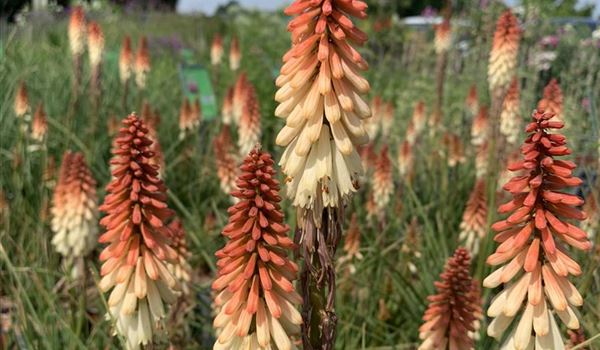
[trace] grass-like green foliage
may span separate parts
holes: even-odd
[[[47,207],[52,190],[42,178],[46,162],[53,157],[58,167],[63,152],[68,149],[83,151],[97,180],[100,201],[109,178],[110,139],[105,125],[111,113],[121,118],[140,107],[145,98],[163,117],[159,134],[166,161],[166,182],[169,188],[169,204],[182,219],[187,230],[194,271],[194,307],[186,310],[184,327],[169,328],[173,341],[188,349],[210,348],[210,282],[215,269],[213,252],[224,244],[219,233],[227,218],[228,197],[220,191],[215,171],[211,141],[221,122],[203,123],[199,134],[179,142],[177,120],[183,96],[177,68],[180,58],[177,51],[159,43],[160,37],[176,37],[194,53],[194,58],[211,70],[219,106],[227,87],[234,83],[236,75],[227,68],[227,49],[222,67],[210,69],[210,40],[217,31],[224,35],[226,49],[233,32],[241,39],[242,68],[256,87],[262,111],[263,147],[277,159],[283,150],[273,144],[282,121],[274,117],[274,79],[289,42],[284,16],[260,13],[233,14],[225,18],[185,17],[168,14],[91,13],[87,15],[99,21],[106,36],[106,49],[118,53],[124,35],[132,35],[134,47],[142,34],[150,38],[152,68],[147,89],[141,93],[131,87],[126,109],[121,104],[122,91],[116,65],[105,65],[102,77],[103,94],[99,110],[94,110],[85,91],[74,106],[71,91],[72,71],[67,39],[67,18],[33,20],[20,27],[9,27],[1,37],[5,53],[0,62],[0,187],[10,206],[0,217],[0,295],[14,304],[9,313],[14,325],[4,339],[22,349],[100,349],[118,344],[111,336],[110,322],[104,319],[105,304],[95,285],[98,278],[98,249],[87,258],[88,284],[73,281],[50,244]],[[488,54],[498,9],[466,18],[471,25],[455,27],[455,39],[469,43],[465,50],[454,44],[450,52],[445,89],[443,127],[462,136],[468,153],[467,162],[455,168],[447,167],[440,135],[423,138],[415,148],[416,176],[410,187],[394,173],[396,188],[383,226],[366,222],[367,178],[347,210],[359,213],[364,260],[355,261],[356,273],[349,275],[342,266],[338,278],[338,349],[408,349],[417,347],[422,313],[445,261],[456,247],[462,213],[475,177],[473,148],[469,146],[470,118],[463,105],[470,85],[476,83],[482,104],[489,104],[486,75]],[[597,159],[600,58],[594,48],[580,43],[591,35],[586,29],[570,29],[563,35],[557,51],[559,55],[550,72],[539,73],[528,62],[540,49],[536,42],[552,30],[546,23],[529,21],[520,50],[521,116],[527,118],[537,103],[548,75],[559,78],[565,97],[566,133],[583,172],[591,179]],[[435,96],[435,61],[431,30],[418,30],[397,26],[377,34],[364,22],[371,39],[362,51],[371,68],[367,74],[373,93],[393,102],[397,110],[390,139],[375,142],[390,144],[394,161],[415,101],[425,100],[429,115]],[[20,79],[26,82],[32,107],[43,100],[50,121],[46,150],[22,153],[23,138],[12,108],[15,89]],[[600,329],[600,257],[597,253],[574,253],[585,273],[574,281],[586,299],[580,311],[587,337],[597,336],[590,346],[597,348]],[[418,218],[421,259],[415,259],[400,250],[411,218]],[[491,232],[482,243],[482,252],[474,259],[473,274],[481,281],[490,271],[484,260],[494,248]],[[494,161],[488,183],[490,223],[496,220],[495,206],[496,175],[503,165]],[[486,319],[476,349],[498,349],[498,343],[485,335]],[[378,318],[380,299],[386,304],[390,318]],[[419,273],[412,275],[406,266],[411,259]],[[285,202],[289,222],[293,226],[293,209]],[[214,228],[206,225],[209,214],[216,218]],[[88,85],[88,66],[84,64],[84,85]],[[484,290],[485,303],[489,303],[491,291]]]

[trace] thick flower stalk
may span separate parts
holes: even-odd
[[[522,128],[521,116],[519,111],[520,103],[520,95],[518,79],[514,77],[504,99],[500,116],[500,132],[505,136],[508,143],[513,145],[516,144],[518,139],[519,139]]]
[[[221,64],[222,59],[224,52],[223,44],[223,40],[221,35],[217,33],[213,38],[211,46],[210,56],[211,58],[211,63],[213,66],[217,66]]]
[[[469,90],[469,92],[465,100],[465,104],[467,109],[472,116],[476,116],[479,112],[479,99],[477,90],[477,86],[474,84],[472,84]]]
[[[497,22],[491,50],[490,54],[488,70],[488,80],[490,91],[493,96],[503,95],[511,80],[515,74],[515,70],[517,65],[517,58],[521,33],[517,19],[509,9],[502,13]]]
[[[176,218],[168,225],[173,249],[177,252],[177,263],[168,264],[168,269],[177,280],[180,281],[183,293],[186,295],[190,293],[190,287],[192,275],[192,268],[189,262],[189,258],[191,257],[191,253],[188,249],[185,230],[180,220]]]
[[[261,133],[261,113],[259,103],[254,86],[252,84],[248,84],[246,91],[246,96],[241,117],[239,121],[238,136],[238,140],[237,140],[240,153],[241,156],[248,154],[256,145],[260,141]]]
[[[400,176],[408,182],[410,183],[414,175],[414,155],[413,146],[408,139],[401,143],[398,153],[398,167]]]
[[[222,117],[222,121],[224,125],[230,125],[234,119],[233,112],[233,106],[234,88],[230,87],[227,91],[225,96],[224,97],[221,110]]]
[[[381,149],[375,165],[375,170],[373,176],[373,181],[372,183],[374,198],[376,202],[377,211],[381,219],[384,216],[385,210],[389,204],[394,187],[392,172],[392,164],[389,155],[388,145],[384,145]]]
[[[59,173],[58,181],[55,187],[52,199],[51,216],[51,228],[54,233],[51,243],[55,247],[56,251],[64,257],[69,265],[77,258],[84,256],[92,250],[96,242],[98,230],[97,224],[98,214],[96,191],[96,183],[82,153],[68,151],[64,153]]]
[[[183,139],[187,136],[192,134],[199,128],[201,120],[201,108],[199,100],[200,99],[196,99],[192,105],[187,97],[186,97],[180,109],[179,120],[179,138]]]
[[[474,255],[478,254],[480,242],[485,236],[487,232],[488,203],[485,180],[482,178],[478,178],[467,202],[459,228],[460,228],[459,240],[464,244],[467,250],[468,250]]]
[[[297,277],[298,266],[288,258],[288,252],[296,246],[288,236],[289,226],[284,223],[284,217],[279,203],[281,199],[278,193],[280,187],[273,166],[271,155],[256,148],[248,154],[240,168],[240,174],[236,183],[237,189],[231,194],[239,199],[238,203],[229,208],[229,221],[222,233],[228,240],[225,246],[216,253],[218,272],[212,287],[216,294],[214,301],[218,309],[213,325],[217,330],[218,338],[213,349],[269,349],[290,350],[296,348],[291,337],[300,333],[301,316],[296,306],[303,300],[296,292],[292,283]]]
[[[230,69],[233,71],[237,71],[240,67],[241,58],[241,54],[238,37],[234,36],[231,41],[230,47],[229,58]]]
[[[574,308],[583,304],[583,299],[573,284],[569,281],[568,276],[582,274],[580,265],[568,256],[568,246],[581,250],[589,250],[591,245],[585,232],[573,224],[573,220],[583,220],[587,215],[576,208],[584,203],[580,197],[560,191],[566,188],[580,185],[582,181],[571,174],[576,166],[573,162],[554,159],[555,157],[570,154],[565,137],[558,133],[549,133],[554,129],[563,128],[563,122],[552,120],[553,114],[534,111],[530,122],[526,127],[527,137],[521,149],[523,159],[510,165],[509,170],[520,171],[503,188],[511,194],[512,200],[498,207],[499,213],[510,215],[491,226],[497,233],[493,240],[500,243],[495,252],[487,258],[487,263],[493,266],[500,266],[484,280],[483,285],[488,288],[495,288],[504,283],[504,289],[494,298],[486,314],[495,319],[488,325],[488,335],[499,339],[520,312],[522,316],[504,342],[503,349],[531,349],[535,345],[539,349],[565,349],[561,333],[554,316],[558,316],[569,329],[578,329],[580,324]]]
[[[34,114],[31,131],[31,138],[35,141],[39,143],[43,142],[48,130],[47,117],[43,105],[43,103],[39,103]]]
[[[452,43],[452,35],[450,23],[449,19],[444,19],[440,24],[435,26],[434,44],[434,48],[437,55],[440,55],[448,51]]]
[[[369,139],[363,120],[371,116],[369,105],[361,96],[370,90],[369,82],[359,73],[368,68],[367,63],[352,45],[363,45],[367,40],[367,35],[352,23],[351,17],[366,18],[366,3],[362,1],[314,1],[296,0],[284,12],[294,17],[288,24],[288,29],[291,33],[292,47],[283,57],[283,64],[276,82],[278,89],[274,99],[279,103],[274,115],[285,120],[286,124],[277,136],[276,144],[286,148],[279,163],[288,181],[287,194],[298,211],[298,228],[295,240],[303,245],[300,250],[304,260],[301,282],[304,300],[303,307],[303,346],[305,350],[314,348],[328,350],[334,348],[337,318],[335,314],[335,276],[334,257],[341,235],[344,204],[358,188],[358,180],[363,171],[356,147],[367,143]]]
[[[74,92],[78,92],[81,80],[82,70],[82,57],[85,50],[86,42],[86,24],[85,15],[82,6],[76,6],[72,8],[68,29],[68,34],[70,49],[73,61],[74,80],[73,82]]]
[[[489,139],[490,133],[490,124],[488,114],[488,109],[484,106],[480,106],[477,116],[473,119],[471,131],[471,144],[475,146],[480,146]]]
[[[178,253],[172,246],[170,233],[166,223],[174,214],[167,206],[166,186],[158,177],[158,167],[149,163],[155,155],[150,148],[152,142],[147,136],[148,130],[142,120],[133,114],[124,119],[119,133],[115,139],[111,163],[113,180],[106,186],[107,194],[101,209],[107,215],[99,222],[107,230],[99,237],[99,242],[108,244],[100,254],[100,259],[103,263],[100,272],[102,278],[99,283],[100,290],[104,292],[112,290],[108,299],[109,314],[115,321],[115,331],[124,337],[129,349],[137,349],[152,342],[153,335],[159,331],[159,325],[166,315],[165,304],[175,303],[180,287],[178,281],[168,269],[168,265],[177,263]]]
[[[469,333],[475,332],[477,315],[481,313],[481,300],[477,297],[470,273],[471,258],[468,251],[463,248],[458,248],[446,263],[444,272],[440,274],[440,280],[434,283],[438,293],[428,297],[429,305],[423,316],[424,323],[419,329],[419,337],[422,341],[419,350],[465,350],[474,349],[474,342]]]
[[[132,76],[134,68],[134,57],[131,45],[131,39],[129,36],[125,36],[121,48],[119,58],[119,75],[121,84],[126,85]]]
[[[15,95],[14,104],[14,111],[16,116],[20,118],[25,116],[29,113],[30,109],[29,100],[26,86],[24,82],[20,81]]]
[[[139,43],[134,63],[135,81],[139,89],[146,89],[147,77],[151,68],[150,56],[146,37],[141,37]]]
[[[543,98],[539,101],[538,106],[538,110],[543,110],[548,113],[552,113],[558,120],[562,120],[563,106],[563,94],[561,89],[556,79],[554,77],[545,87],[543,93]]]
[[[242,72],[239,76],[234,86],[233,96],[232,100],[233,112],[233,120],[234,124],[239,125],[239,122],[242,116],[247,95],[247,90],[250,83],[248,82],[246,73]]]
[[[98,23],[91,21],[88,27],[88,53],[91,75],[90,84],[92,93],[95,97],[95,102],[97,105],[101,89],[100,84],[101,68],[104,49],[104,36]]]
[[[220,134],[213,139],[213,146],[218,177],[220,181],[220,186],[224,193],[229,194],[235,189],[235,183],[238,171],[237,170],[237,162],[236,157],[233,151],[233,146],[229,129],[230,128],[226,125],[221,128]]]

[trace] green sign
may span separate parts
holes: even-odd
[[[180,76],[185,96],[187,97],[192,101],[198,97],[202,107],[202,115],[204,120],[210,121],[217,117],[218,111],[217,104],[212,84],[209,73],[202,65],[196,64],[184,64],[186,63],[180,65]]]

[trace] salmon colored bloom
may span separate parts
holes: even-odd
[[[46,135],[48,129],[47,118],[46,114],[44,110],[43,103],[39,103],[34,114],[31,131],[31,136],[33,140],[41,143],[44,139]]]
[[[436,54],[439,55],[448,51],[452,43],[452,35],[450,23],[449,19],[444,19],[441,24],[435,26],[434,46]]]
[[[481,313],[481,300],[477,296],[470,273],[471,258],[467,250],[459,247],[448,260],[445,266],[444,272],[440,274],[440,280],[434,283],[438,293],[428,297],[429,305],[423,316],[424,323],[419,329],[419,337],[422,341],[419,350],[465,350],[474,349],[474,342],[469,333],[475,332],[477,315]]]
[[[180,110],[179,121],[179,127],[180,131],[179,138],[183,139],[187,136],[192,134],[199,128],[201,120],[202,115],[201,106],[198,98],[195,99],[194,104],[190,104],[190,100],[186,97],[182,105]]]
[[[232,100],[233,112],[233,120],[234,124],[239,125],[239,122],[242,116],[247,95],[246,91],[250,83],[248,82],[246,73],[242,72],[239,76],[234,86],[233,96]]]
[[[227,92],[223,100],[222,109],[221,107],[222,120],[224,125],[229,125],[234,121],[233,110],[234,89],[235,88],[231,87],[229,88],[228,88]]]
[[[505,10],[498,19],[491,49],[488,70],[488,79],[489,87],[491,92],[498,91],[504,91],[507,87],[515,73],[518,52],[521,35],[521,31],[517,19],[510,10]]]
[[[383,108],[384,103],[379,95],[375,95],[371,102],[371,107],[372,116],[365,120],[365,124],[364,127],[371,141],[375,139],[379,133],[382,122]]]
[[[406,139],[401,145],[398,154],[398,165],[400,176],[404,179],[410,182],[414,174],[414,156],[413,145]]]
[[[490,154],[487,140],[484,143],[477,147],[475,159],[475,163],[476,177],[481,178],[485,176],[488,172],[489,164],[489,158]]]
[[[393,103],[388,101],[383,104],[383,109],[381,119],[381,132],[384,139],[388,137],[392,129],[393,125],[395,110]]]
[[[168,226],[171,236],[172,246],[178,255],[176,264],[168,264],[169,271],[180,281],[183,293],[187,295],[190,293],[190,288],[192,269],[191,265],[189,264],[189,260],[191,253],[188,249],[185,230],[180,220],[176,217]]]
[[[213,143],[217,172],[220,182],[220,186],[224,193],[229,194],[235,187],[235,183],[237,175],[237,161],[233,150],[233,146],[228,125],[224,125],[221,129],[220,133],[214,138]]]
[[[258,99],[255,88],[252,84],[248,84],[246,91],[246,96],[241,117],[239,121],[238,136],[238,140],[237,140],[240,153],[242,155],[248,154],[256,145],[260,141],[261,133],[261,113]]]
[[[446,147],[447,151],[447,163],[449,167],[454,167],[458,165],[466,162],[466,159],[464,150],[464,146],[459,136],[453,133],[447,132],[444,135],[444,143]]]
[[[296,306],[303,300],[296,292],[292,283],[297,277],[298,266],[287,257],[288,251],[294,248],[294,243],[288,236],[289,226],[284,223],[284,217],[280,205],[279,186],[273,166],[271,155],[256,148],[249,153],[240,167],[240,175],[236,183],[237,189],[231,194],[239,199],[238,203],[229,208],[229,221],[222,233],[228,240],[225,247],[216,252],[218,272],[212,287],[216,294],[214,301],[219,311],[212,324],[219,334],[214,349],[272,349],[287,350],[296,349],[291,337],[300,333],[301,316]]]
[[[151,68],[150,57],[147,41],[146,37],[141,37],[139,42],[138,49],[136,54],[134,66],[135,76],[135,81],[138,88],[143,89],[146,87],[147,77]]]
[[[473,117],[479,113],[479,100],[477,90],[477,86],[474,84],[472,84],[469,90],[469,92],[466,98],[465,103],[467,109]]]
[[[223,46],[223,41],[221,35],[217,33],[213,38],[210,55],[211,55],[211,64],[214,66],[220,65],[223,55],[224,51]]]
[[[85,15],[82,6],[75,6],[72,10],[70,17],[69,25],[68,29],[68,33],[70,48],[71,52],[74,57],[80,57],[83,53],[85,49],[86,41],[86,24]]]
[[[239,69],[241,60],[241,53],[238,39],[234,36],[231,41],[229,56],[230,69],[233,71],[237,71]]]
[[[487,140],[490,135],[490,127],[489,123],[488,110],[486,106],[481,106],[477,115],[473,120],[472,124],[471,133],[471,143],[475,146],[479,146]]]
[[[24,81],[20,81],[16,93],[14,103],[14,110],[17,117],[23,117],[28,113],[30,108],[28,96],[27,89]]]
[[[516,144],[518,139],[519,139],[522,128],[521,116],[519,111],[520,107],[520,96],[518,79],[514,77],[504,99],[500,116],[500,132],[505,136],[508,143],[511,144]]]
[[[476,182],[474,187],[471,193],[465,208],[460,228],[459,240],[464,243],[466,248],[474,255],[478,254],[480,242],[485,236],[487,232],[488,203],[485,180],[480,177]]]
[[[108,244],[101,253],[99,258],[103,263],[100,270],[101,279],[99,283],[100,290],[104,292],[112,290],[107,301],[110,315],[115,321],[115,331],[124,337],[128,348],[137,349],[152,342],[153,336],[158,332],[162,321],[166,315],[165,304],[173,304],[177,299],[180,288],[179,282],[168,269],[168,264],[177,264],[178,254],[172,245],[170,229],[165,224],[175,214],[167,206],[166,186],[158,177],[158,166],[149,164],[155,155],[150,148],[152,141],[147,137],[148,131],[144,122],[133,113],[123,120],[121,129],[115,139],[111,162],[113,178],[106,188],[108,193],[100,209],[107,214],[99,222],[107,230],[99,238],[98,242]]]
[[[563,104],[563,94],[561,89],[556,79],[554,77],[545,87],[543,93],[543,98],[539,101],[538,106],[538,110],[543,110],[549,113],[553,113],[556,119],[562,120]]]
[[[523,159],[508,166],[510,170],[520,172],[503,186],[511,195],[513,199],[497,208],[500,214],[508,214],[507,218],[492,225],[492,229],[497,232],[494,240],[500,244],[494,253],[488,257],[487,263],[498,268],[484,280],[483,285],[488,288],[495,288],[503,284],[503,290],[496,295],[487,311],[487,315],[494,318],[488,327],[487,334],[499,340],[520,312],[521,316],[504,342],[503,349],[530,349],[534,347],[542,349],[564,349],[564,342],[554,316],[558,316],[569,329],[578,329],[580,324],[574,308],[583,305],[583,299],[575,287],[568,279],[569,275],[579,276],[582,272],[578,263],[568,256],[568,246],[581,250],[592,249],[585,232],[573,224],[574,220],[584,220],[587,214],[576,208],[583,204],[583,199],[560,190],[580,185],[582,181],[571,174],[576,167],[574,162],[554,159],[558,157],[572,153],[566,145],[566,138],[558,133],[549,133],[554,129],[560,129],[564,125],[562,121],[552,120],[553,114],[534,110],[531,122],[526,125],[527,138],[521,148]]]
[[[101,28],[97,22],[91,21],[88,26],[87,38],[88,48],[88,52],[90,64],[93,70],[101,64],[104,47],[104,36],[102,32]]]
[[[375,169],[372,182],[374,199],[375,199],[377,210],[380,217],[383,217],[386,208],[389,204],[394,187],[392,172],[392,166],[389,154],[388,146],[384,145],[381,149],[375,165]]]
[[[59,173],[58,181],[54,190],[50,212],[52,217],[51,226],[54,235],[51,241],[57,252],[67,259],[69,265],[76,258],[87,255],[94,248],[98,230],[97,224],[98,214],[96,191],[96,183],[82,153],[68,151],[64,153]]]
[[[131,46],[131,39],[128,35],[124,37],[122,45],[119,58],[119,72],[120,80],[123,85],[127,84],[132,75],[134,68],[134,59],[133,52]]]
[[[413,114],[411,119],[412,125],[414,128],[414,135],[409,136],[407,131],[407,139],[413,146],[415,143],[417,138],[422,132],[425,128],[427,119],[425,113],[425,103],[421,100],[414,105]]]
[[[284,10],[286,14],[296,16],[287,24],[292,38],[292,47],[283,57],[284,64],[276,81],[278,89],[275,99],[279,104],[274,115],[286,120],[286,124],[277,136],[276,143],[286,148],[280,163],[283,171],[290,180],[287,193],[296,207],[313,211],[316,224],[320,226],[322,208],[338,207],[357,190],[356,184],[362,171],[360,159],[356,150],[357,146],[369,142],[363,120],[371,116],[370,107],[361,96],[370,90],[369,82],[360,74],[369,67],[360,54],[350,43],[360,45],[367,41],[367,35],[353,24],[350,17],[366,18],[366,3],[357,0],[350,2],[326,1],[320,2],[297,0]]]

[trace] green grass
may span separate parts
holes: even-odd
[[[49,242],[52,236],[44,203],[52,196],[48,183],[41,180],[47,160],[54,157],[56,165],[67,148],[84,152],[98,183],[99,199],[104,198],[104,187],[109,180],[110,139],[105,129],[109,115],[123,116],[139,108],[145,98],[163,116],[159,134],[166,161],[166,183],[169,188],[169,205],[177,211],[187,230],[194,271],[195,306],[185,314],[185,326],[170,332],[183,348],[210,348],[210,312],[208,288],[215,268],[213,252],[224,244],[219,234],[226,221],[227,196],[220,191],[213,161],[211,140],[219,128],[220,121],[202,124],[202,133],[178,142],[178,111],[183,95],[177,69],[178,55],[168,48],[152,45],[152,68],[147,89],[141,93],[133,89],[125,109],[121,104],[121,89],[116,66],[105,66],[102,79],[104,93],[99,110],[93,110],[85,92],[75,108],[70,108],[72,76],[65,20],[33,21],[20,28],[10,27],[1,35],[6,51],[0,63],[0,187],[10,207],[0,218],[0,295],[15,303],[11,313],[14,326],[7,338],[20,349],[100,349],[117,344],[104,317],[105,305],[96,288],[99,247],[87,259],[90,275],[85,286],[71,279]],[[468,153],[467,163],[449,169],[444,158],[436,155],[443,147],[439,137],[425,138],[416,148],[416,176],[411,186],[394,174],[396,187],[383,228],[367,222],[365,205],[370,186],[367,178],[346,211],[359,213],[363,260],[355,261],[356,274],[341,272],[338,277],[338,349],[409,349],[418,346],[418,329],[428,296],[447,258],[458,245],[458,226],[475,178],[474,151],[469,144],[470,122],[463,103],[471,84],[476,84],[483,104],[489,104],[486,75],[491,33],[486,31],[498,13],[497,9],[490,15],[471,14],[473,26],[459,28],[455,37],[470,40],[470,48],[462,54],[456,46],[450,51],[444,102],[444,127],[462,136]],[[262,111],[263,147],[278,159],[283,150],[273,144],[282,121],[274,117],[274,73],[290,43],[284,16],[259,13],[222,18],[188,17],[157,13],[126,15],[103,12],[90,14],[104,28],[107,49],[118,53],[123,35],[131,35],[135,46],[140,35],[148,35],[154,44],[157,37],[177,36],[199,61],[209,63],[209,44],[214,32],[225,33],[227,43],[232,32],[240,38],[243,56],[241,66],[257,89]],[[378,139],[377,144],[390,143],[393,161],[416,100],[425,100],[429,114],[435,98],[435,55],[432,48],[432,33],[397,27],[388,32],[370,33],[370,42],[362,51],[371,68],[367,74],[373,92],[394,103],[396,110],[394,124],[388,140]],[[600,60],[591,48],[578,44],[590,31],[578,30],[567,33],[559,47],[559,57],[550,74],[559,78],[565,95],[565,118],[569,125],[566,132],[575,155],[597,157],[600,97],[598,88]],[[23,154],[21,164],[14,166],[20,138],[12,107],[15,88],[21,79],[26,82],[32,107],[43,100],[49,119],[47,151]],[[576,252],[574,256],[585,272],[575,280],[586,301],[580,312],[587,337],[600,334],[600,255]],[[518,76],[522,83],[521,113],[525,119],[539,100],[545,76],[534,71],[524,54],[539,51],[536,41],[551,30],[545,22],[528,26],[522,43]],[[400,250],[411,218],[418,218],[421,258],[415,260]],[[484,258],[495,249],[490,235],[484,240],[481,254],[474,259],[473,273],[480,281],[490,272]],[[225,64],[212,72],[219,105],[227,87],[236,80]],[[485,335],[486,319],[476,349],[497,349],[499,344]],[[384,300],[391,317],[385,321],[378,318],[380,299]],[[495,176],[489,176],[490,208],[494,209]],[[208,231],[205,218],[211,213],[216,219],[216,225]],[[411,258],[420,273],[412,276],[406,265]],[[483,290],[486,304],[495,291]],[[591,103],[588,111],[581,106],[583,97]],[[581,168],[591,175],[593,161]],[[289,201],[285,202],[288,218],[293,217]],[[491,209],[489,223],[498,219]],[[600,348],[597,337],[590,345]]]

